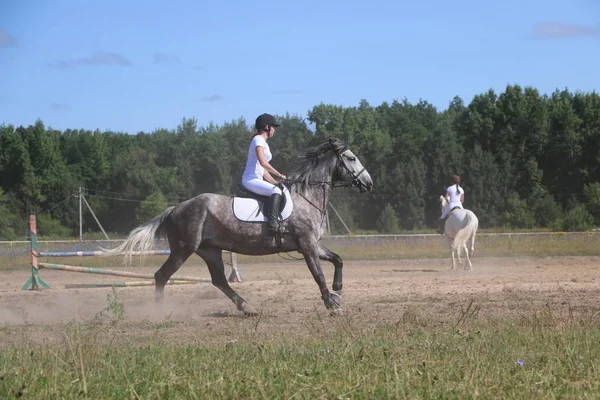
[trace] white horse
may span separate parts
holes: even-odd
[[[457,255],[459,263],[461,262],[461,251],[464,250],[466,258],[465,270],[469,271],[473,270],[470,258],[473,254],[474,250],[475,235],[478,228],[478,219],[472,211],[459,208],[450,212],[446,219],[444,227],[444,234],[451,253],[452,261],[452,270],[456,270],[455,254]],[[441,207],[442,213],[448,203],[444,196],[440,196]],[[470,249],[467,248],[467,241],[470,241]]]

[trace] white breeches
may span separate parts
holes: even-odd
[[[462,203],[458,202],[452,202],[448,204],[443,211],[441,216],[440,219],[442,219],[446,218],[450,210],[457,206],[461,208],[461,209],[463,208]]]
[[[250,191],[257,194],[270,197],[273,194],[283,194],[280,188],[262,179],[251,179],[249,180],[244,180],[242,183],[245,188]]]

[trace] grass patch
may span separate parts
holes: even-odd
[[[327,319],[314,315],[308,325],[310,340],[291,336],[266,339],[247,334],[257,320],[233,318],[229,322],[237,339],[228,342],[194,340],[190,343],[174,344],[157,334],[147,341],[113,342],[114,335],[128,327],[116,321],[105,324],[86,324],[70,323],[63,327],[63,340],[42,345],[27,343],[3,349],[0,355],[0,393],[3,398],[88,398],[143,399],[270,398],[442,398],[446,399],[481,398],[598,398],[600,394],[599,366],[600,344],[599,318],[596,310],[571,307],[556,309],[544,308],[511,321],[483,319],[476,304],[472,301],[458,308],[454,323],[441,326],[419,308],[411,308],[395,323],[368,325],[350,315]]]

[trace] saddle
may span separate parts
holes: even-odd
[[[457,206],[454,207],[448,212],[448,216],[449,215],[454,211],[458,209],[461,209],[461,207]]]
[[[241,183],[238,183],[237,190],[235,194],[236,197],[256,199],[259,203],[260,209],[264,215],[268,215],[270,206],[270,197],[268,196],[259,195],[246,189]],[[280,204],[280,209],[278,210],[280,214],[285,207],[287,201],[286,196],[282,196]]]
[[[240,221],[249,222],[268,222],[269,209],[271,205],[270,196],[262,196],[249,191],[239,183],[232,202],[234,216]],[[288,189],[284,186],[279,210],[278,210],[281,220],[285,220],[291,215],[293,208],[293,203]]]

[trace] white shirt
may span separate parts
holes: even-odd
[[[458,194],[456,185],[450,185],[446,190],[449,194],[449,204],[460,205],[462,204],[460,200],[461,194],[464,194],[464,189],[458,185]]]
[[[257,157],[256,152],[256,147],[263,147],[265,159],[268,163],[272,159],[272,155],[269,147],[265,139],[261,135],[257,135],[253,137],[248,150],[248,154],[247,163],[243,175],[243,180],[245,181],[255,179],[263,179],[264,172],[264,168],[260,164]]]

